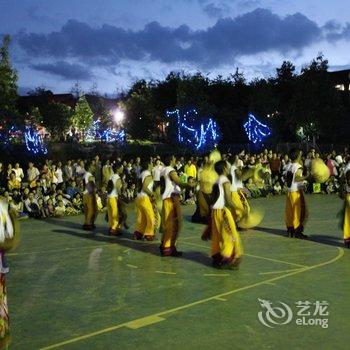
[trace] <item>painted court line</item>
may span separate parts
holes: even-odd
[[[228,276],[231,274],[226,273],[228,274],[203,274],[203,276],[212,276],[216,277],[219,276],[217,277],[225,276],[223,277]]]
[[[136,266],[131,264],[127,264],[125,265],[131,268],[138,269],[138,266]]]
[[[155,272],[161,274],[175,275],[178,273],[174,272],[169,272],[156,270]]]
[[[287,272],[297,271],[301,269],[290,269],[288,270],[282,270],[276,271],[262,272],[258,273],[261,275],[276,274]]]
[[[299,269],[297,271],[293,271],[280,276],[275,277],[249,285],[222,293],[187,304],[169,309],[158,313],[113,326],[77,337],[73,338],[41,348],[40,350],[48,350],[58,348],[62,346],[74,343],[117,330],[123,327],[129,327],[134,324],[138,326],[136,329],[159,321],[163,316],[209,302],[218,298],[223,298],[236,293],[254,288],[259,286],[286,278],[295,275],[331,264],[343,257],[345,251],[341,248],[337,247],[338,252],[337,256],[327,261],[317,264]]]
[[[307,267],[307,266],[299,264],[289,262],[281,260],[265,257],[260,256],[246,253],[244,253],[244,256],[247,256],[260,259],[286,264],[294,266],[302,267],[303,268]],[[204,248],[208,249],[208,246],[205,246],[200,244],[185,242],[183,242],[183,244],[195,246]]]

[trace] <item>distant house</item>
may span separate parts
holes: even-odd
[[[350,93],[350,69],[346,69],[348,70],[344,70],[329,72],[329,74],[334,85],[338,90],[342,91],[346,91]]]

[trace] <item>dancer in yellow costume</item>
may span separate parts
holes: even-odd
[[[243,253],[243,248],[240,237],[237,231],[235,222],[232,215],[232,210],[235,209],[232,201],[231,192],[231,184],[228,178],[229,171],[229,167],[226,161],[220,161],[215,164],[215,169],[219,177],[213,188],[213,197],[215,196],[211,217],[211,254],[213,261],[213,266],[217,268],[234,268],[239,266]]]
[[[161,177],[162,197],[163,203],[161,219],[162,223],[162,238],[160,248],[161,256],[181,256],[182,252],[177,251],[176,245],[178,236],[182,222],[182,216],[180,198],[181,186],[187,186],[194,187],[195,183],[186,184],[182,184],[174,167],[176,160],[175,156],[168,156],[164,162],[165,166],[162,172]]]
[[[303,177],[303,173],[301,157],[301,151],[298,149],[293,149],[290,153],[290,157],[292,162],[286,170],[286,182],[288,191],[287,193],[285,211],[285,220],[288,236],[304,239],[309,237],[303,233],[304,228],[307,217],[307,211],[304,194],[304,186],[303,182],[309,178],[307,177]]]
[[[121,230],[122,224],[120,218],[119,208],[118,203],[118,198],[120,191],[122,187],[122,181],[119,175],[123,169],[123,165],[120,163],[116,163],[118,164],[114,164],[113,169],[114,174],[111,177],[107,185],[107,194],[108,192],[107,201],[107,211],[109,227],[109,235],[120,235],[121,233],[120,228]]]
[[[347,165],[345,166],[343,174],[345,183],[344,189],[345,191],[344,196],[345,194],[344,201],[344,211],[342,225],[344,241],[345,246],[350,249],[350,157],[348,157]]]
[[[151,166],[150,162],[142,165],[143,170],[140,175],[139,181],[139,185],[140,191],[136,199],[135,206],[136,204],[136,214],[137,218],[136,229],[134,233],[133,238],[137,240],[145,239],[148,241],[154,240],[155,234],[159,226],[160,220],[160,216],[158,212],[155,195],[153,191],[154,183],[152,175],[150,170]]]
[[[211,208],[210,207],[211,200],[211,195],[213,186],[217,180],[218,176],[214,169],[214,165],[217,161],[221,160],[221,155],[219,151],[215,150],[210,153],[209,157],[205,157],[202,171],[198,173],[199,189],[197,192],[197,207],[195,212],[192,217],[192,222],[208,224],[210,221]]]
[[[84,215],[85,219],[83,226],[83,230],[91,230],[96,228],[95,223],[98,211],[97,206],[96,193],[95,184],[95,180],[92,174],[87,170],[84,175],[85,189],[83,196]]]
[[[231,186],[231,193],[232,201],[234,205],[234,208],[232,212],[234,219],[236,223],[244,217],[248,216],[250,212],[250,206],[248,201],[243,191],[243,180],[242,182],[243,173],[242,169],[244,164],[240,164],[237,155],[233,160],[232,164],[230,168]]]
[[[0,348],[2,349],[7,348],[10,342],[9,325],[9,315],[7,301],[6,279],[5,277],[9,270],[6,261],[5,254],[6,252],[14,249],[19,243],[19,227],[15,212],[8,209],[8,202],[4,199],[0,198]]]

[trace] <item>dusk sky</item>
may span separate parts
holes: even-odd
[[[67,92],[77,80],[86,92],[96,83],[99,92],[112,94],[118,90],[126,90],[137,78],[162,79],[171,71],[202,72],[212,77],[219,74],[226,76],[235,71],[236,67],[243,71],[247,79],[272,76],[283,60],[291,60],[299,68],[310,61],[321,51],[328,58],[331,70],[350,68],[350,14],[348,0],[265,0],[80,0],[0,0],[0,35],[11,34],[13,40],[11,50],[13,63],[19,74],[20,94],[39,85],[58,93]]]

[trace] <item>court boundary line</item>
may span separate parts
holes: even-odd
[[[57,348],[66,345],[74,343],[117,330],[123,327],[133,328],[135,324],[141,325],[144,320],[147,326],[150,319],[162,319],[166,315],[206,303],[213,300],[217,300],[226,296],[232,295],[241,291],[247,290],[269,283],[293,276],[305,272],[331,264],[340,259],[344,256],[344,249],[337,246],[338,254],[334,258],[314,265],[305,267],[298,270],[290,272],[280,276],[275,277],[238,288],[206,298],[201,299],[184,305],[166,310],[153,314],[116,325],[102,329],[73,338],[40,348],[40,350],[48,350]]]

